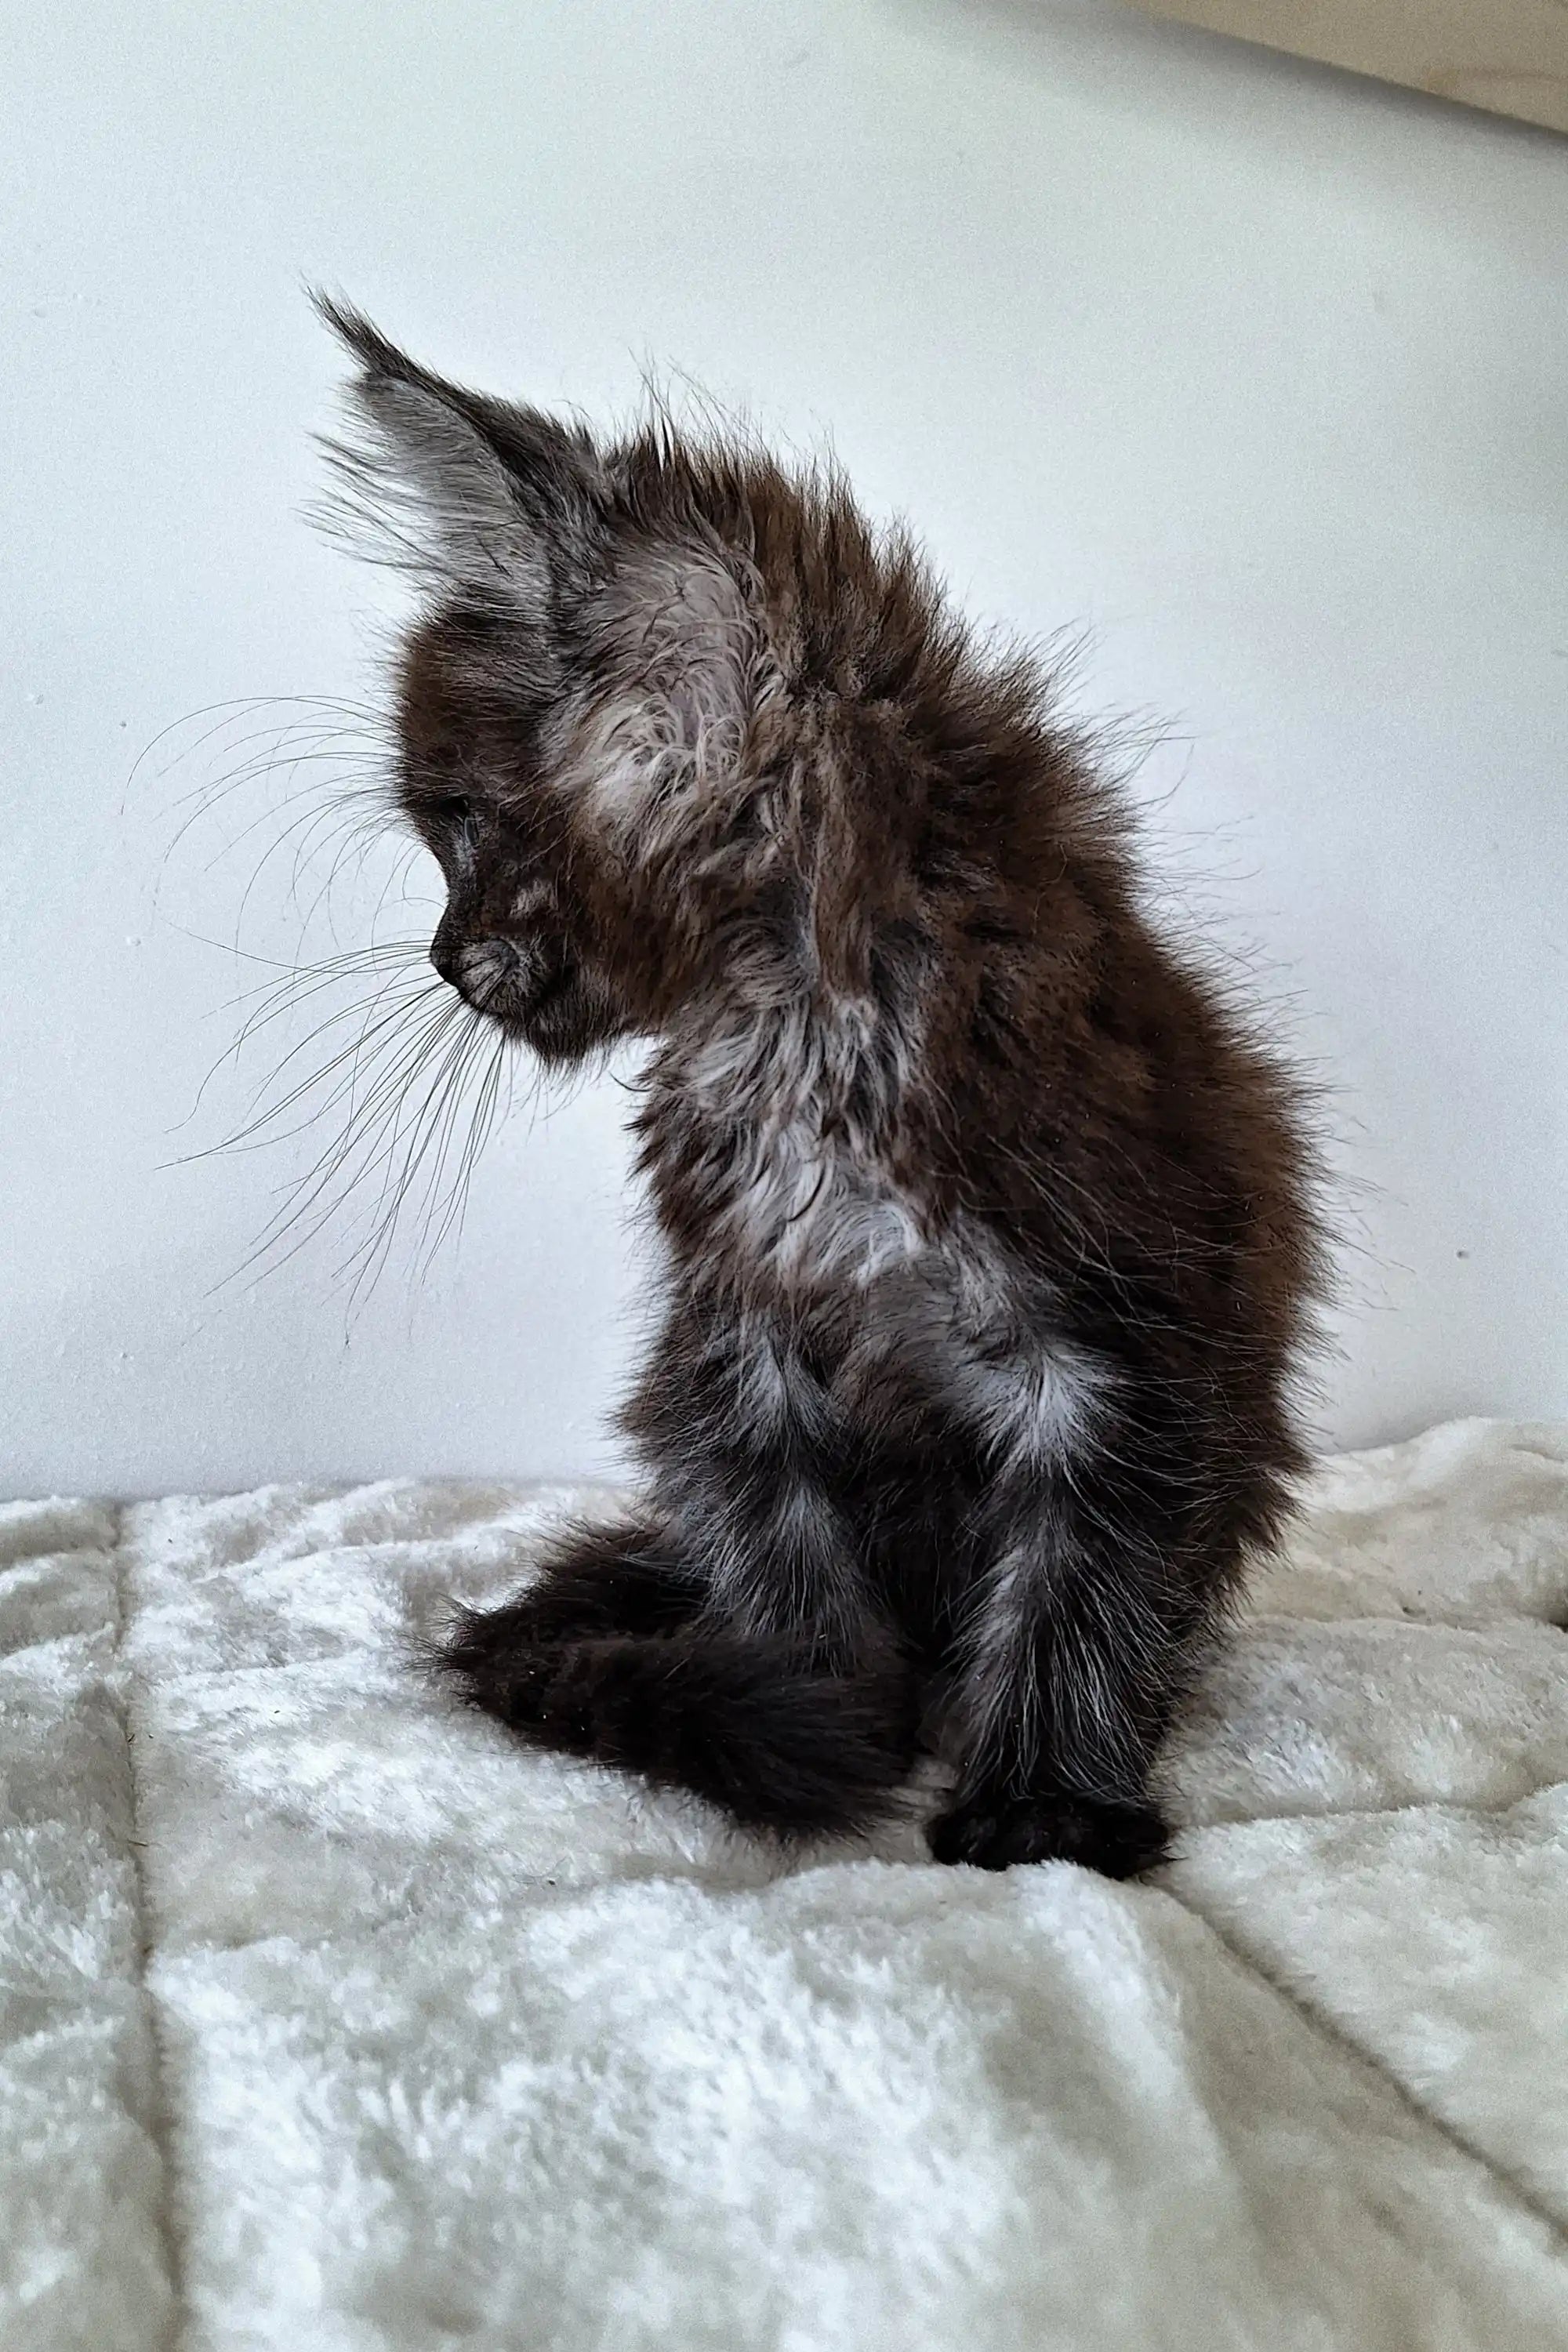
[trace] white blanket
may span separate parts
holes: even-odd
[[[437,1624],[447,1598],[505,1591],[562,1493],[413,1481],[136,1506],[19,1505],[0,1515],[0,2336],[5,2352],[1563,2352],[1568,2312],[1568,1431],[1473,1423],[1323,1466],[1302,1520],[1169,1762],[1179,1856],[1156,1883],[1120,1888],[1062,1864],[991,1874],[929,1866],[914,1824],[868,1853],[816,1854],[784,1869],[697,1811],[586,1769],[530,1756],[410,1671],[407,1633]]]

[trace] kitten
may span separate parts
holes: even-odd
[[[452,988],[547,1063],[569,1063],[626,1034],[654,1040],[635,1128],[668,1261],[661,1331],[622,1416],[643,1471],[640,1501],[624,1521],[566,1530],[516,1600],[461,1617],[443,1659],[463,1693],[529,1740],[700,1793],[747,1829],[787,1838],[853,1832],[889,1811],[922,1748],[948,1758],[953,1786],[928,1836],[936,1858],[989,1867],[1065,1856],[1120,1877],[1156,1863],[1167,1833],[1149,1787],[1152,1760],[1249,1557],[1276,1533],[1302,1454],[1287,1398],[1321,1264],[1297,1089],[1214,988],[1156,940],[1140,916],[1126,817],[1056,719],[1030,662],[983,656],[903,536],[869,530],[836,475],[795,476],[740,441],[688,442],[662,419],[619,442],[448,383],[405,357],[352,310],[321,305],[357,360],[358,438],[334,452],[352,505],[375,517],[427,592],[399,662],[400,799],[442,869],[448,897],[429,954]]]

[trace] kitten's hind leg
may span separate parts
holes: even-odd
[[[669,1635],[689,1622],[704,1605],[708,1588],[659,1530],[630,1521],[603,1526],[575,1524],[556,1535],[535,1582],[512,1600],[491,1609],[463,1609],[437,1655],[437,1664],[458,1681],[468,1698],[493,1712],[505,1713],[504,1696],[533,1654],[581,1640]]]
[[[756,1633],[732,1628],[706,1610],[707,1584],[648,1530],[579,1530],[563,1539],[534,1588],[497,1610],[465,1612],[437,1662],[469,1700],[534,1747],[593,1760],[707,1799],[742,1826],[782,1841],[858,1832],[895,1811],[914,1756],[920,1693],[914,1672],[889,1641],[837,1667],[826,1667],[807,1633]]]

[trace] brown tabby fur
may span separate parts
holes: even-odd
[[[1161,943],[1141,915],[1126,814],[1057,718],[1033,663],[983,656],[904,538],[870,530],[834,475],[794,476],[741,440],[685,441],[662,421],[609,446],[534,411],[471,395],[417,367],[353,312],[326,306],[359,362],[360,438],[334,453],[350,503],[426,592],[401,668],[402,798],[448,886],[431,957],[467,998],[546,1060],[572,1060],[625,1034],[653,1040],[636,1129],[668,1259],[663,1328],[624,1415],[644,1476],[626,1523],[571,1530],[516,1601],[461,1621],[446,1657],[465,1692],[525,1737],[702,1793],[743,1825],[785,1836],[853,1830],[891,1806],[922,1746],[946,1756],[954,1785],[930,1838],[938,1857],[991,1865],[1065,1854],[1120,1874],[1159,1858],[1165,1832],[1148,1790],[1152,1759],[1250,1554],[1273,1536],[1301,1456],[1288,1388],[1319,1265],[1297,1089],[1210,981]]]

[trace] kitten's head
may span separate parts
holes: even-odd
[[[357,358],[354,439],[331,446],[341,486],[338,511],[369,526],[375,553],[414,572],[425,594],[399,664],[399,792],[405,812],[441,865],[448,899],[430,951],[438,971],[473,1004],[548,1059],[572,1059],[623,1033],[660,1031],[684,1003],[745,962],[765,990],[777,941],[789,935],[820,961],[843,955],[855,927],[846,909],[872,885],[830,782],[854,758],[845,732],[875,728],[889,694],[909,695],[932,645],[934,602],[921,568],[899,542],[875,543],[838,484],[791,478],[752,448],[721,439],[688,445],[661,419],[627,440],[604,446],[577,425],[450,385],[407,358],[355,312],[324,302],[324,312]],[[878,815],[885,853],[901,826],[891,806]]]

